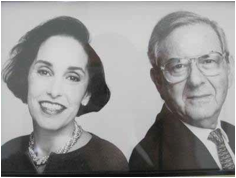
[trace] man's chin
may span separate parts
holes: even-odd
[[[211,107],[186,107],[186,116],[192,119],[192,120],[196,120],[197,122],[197,120],[201,121],[199,120],[209,119],[213,117],[214,117],[215,113],[214,111],[216,110]]]

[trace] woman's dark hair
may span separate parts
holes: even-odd
[[[2,76],[8,87],[13,93],[17,97],[21,99],[23,103],[27,103],[28,87],[28,78],[29,70],[31,66],[37,55],[39,49],[42,43],[46,41],[50,37],[58,35],[68,36],[73,38],[79,42],[83,47],[88,56],[88,63],[87,67],[89,75],[89,82],[87,92],[91,94],[91,97],[88,104],[85,106],[81,105],[77,116],[84,114],[89,112],[98,111],[104,107],[110,98],[110,91],[105,81],[105,76],[103,66],[101,61],[99,57],[90,45],[89,42],[89,33],[87,29],[83,23],[77,19],[71,17],[65,16],[60,16],[41,24],[25,34],[13,48],[10,53],[10,58],[7,62],[2,72]]]

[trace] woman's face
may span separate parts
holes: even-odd
[[[90,96],[86,91],[89,80],[89,75],[87,69],[88,57],[80,43],[71,37],[61,36],[53,36],[46,40],[40,47],[36,58],[30,69],[28,80],[28,105],[30,113],[33,119],[34,125],[47,130],[58,130],[67,126],[72,125],[73,121],[76,116],[80,106],[80,104],[86,105],[89,100]]]

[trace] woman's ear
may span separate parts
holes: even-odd
[[[88,103],[91,97],[91,94],[87,92],[86,92],[81,102],[81,105],[86,106]]]
[[[230,55],[229,58],[229,62],[226,64],[228,64],[227,68],[228,66],[228,79],[229,83],[228,87],[229,89],[232,85],[234,80],[235,72],[234,68],[235,64],[234,61],[234,57]]]

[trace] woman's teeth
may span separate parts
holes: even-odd
[[[42,110],[46,113],[51,115],[53,114],[57,114],[63,111],[64,109],[64,107],[58,104],[45,102],[41,102],[43,103],[40,103]]]
[[[61,106],[57,104],[46,103],[42,103],[42,106],[51,110],[58,110],[62,109],[62,106]]]

